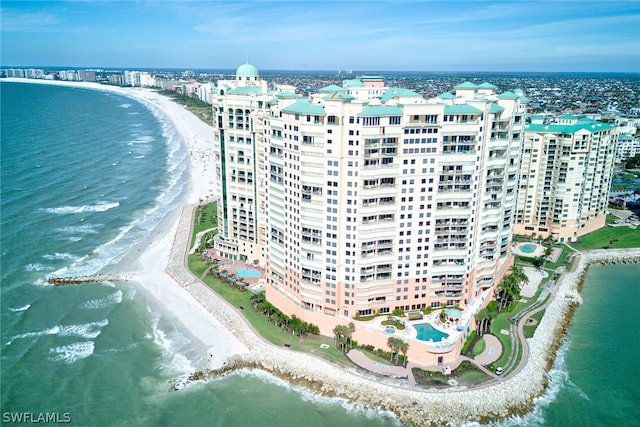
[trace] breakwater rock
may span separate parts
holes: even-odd
[[[56,286],[67,285],[90,283],[95,283],[109,281],[109,282],[118,281],[125,281],[129,280],[127,277],[119,275],[111,274],[95,274],[97,275],[79,276],[53,277],[47,279],[47,282]]]

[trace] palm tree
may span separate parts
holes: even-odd
[[[349,322],[349,323],[345,328],[347,341],[349,351],[352,347],[352,345],[353,339],[352,341],[353,334],[355,331],[355,325],[353,322]]]
[[[489,312],[487,308],[483,308],[476,313],[475,317],[477,321],[477,327],[478,335],[481,336],[484,334],[485,330],[485,323],[490,317]]]
[[[393,337],[389,337],[387,342],[387,346],[391,349],[395,356],[395,362],[397,365],[398,359],[398,351],[400,347],[400,346],[403,341],[397,338]]]
[[[404,359],[404,367],[406,367],[408,361],[406,355],[407,352],[409,348],[409,343],[401,340],[399,350],[403,353]]]
[[[511,295],[513,297],[519,297],[521,290],[521,284],[529,284],[529,279],[521,266],[514,265],[510,269],[510,274],[513,278],[514,283],[512,284]]]
[[[334,338],[335,348],[338,349],[338,344],[340,340],[340,337],[342,333],[342,329],[341,325],[337,325],[333,328]]]

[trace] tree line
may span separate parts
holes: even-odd
[[[265,299],[263,293],[252,295],[251,300],[252,308],[266,317],[268,322],[273,324],[281,329],[286,333],[290,333],[299,337],[303,337],[309,334],[319,335],[320,331],[318,326],[304,321],[298,318],[294,314],[291,318]]]
[[[491,301],[488,305],[477,312],[475,316],[477,323],[477,327],[478,335],[481,336],[490,329],[490,325],[492,320],[497,317],[498,313],[511,305],[520,295],[522,284],[527,284],[529,280],[522,267],[513,265],[510,269],[510,271],[497,286],[498,294],[497,300]]]

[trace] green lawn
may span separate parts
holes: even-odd
[[[542,318],[544,314],[545,310],[543,310],[531,316],[531,319],[534,319],[538,322],[534,325],[528,325],[524,324],[523,331],[525,338],[532,338],[534,335],[538,325]]]
[[[191,247],[195,240],[196,234],[202,231],[218,227],[217,226],[217,203],[214,202],[210,204],[197,207],[194,217],[194,227],[192,236],[191,241]],[[217,230],[211,231],[214,235],[217,231]]]
[[[508,331],[510,327],[510,323],[507,319],[507,317],[512,317],[515,312],[506,312],[502,311],[496,318],[492,320],[490,328],[492,334],[498,338],[503,347],[501,357],[492,365],[499,366],[504,366],[508,360],[510,355],[513,342],[511,335],[505,335],[499,332],[503,329]]]
[[[364,354],[370,359],[373,361],[383,364],[392,366],[396,366],[391,362],[387,359],[381,357],[376,354],[370,352],[365,350],[361,350],[363,354]]]
[[[175,91],[164,90],[158,92],[161,94],[171,98],[177,103],[182,105],[202,121],[209,125],[213,125],[213,111],[211,105],[195,97],[184,95]]]
[[[640,247],[640,228],[635,229],[631,229],[627,227],[606,227],[579,238],[577,243],[570,243],[570,245],[578,250],[601,249],[607,247],[614,249],[629,248],[633,248]]]
[[[478,356],[479,355],[484,351],[486,347],[486,343],[484,339],[480,338],[475,344],[472,350],[472,353],[474,357]]]
[[[253,293],[249,291],[242,292],[211,275],[206,275],[202,280],[215,292],[233,306],[240,310],[246,319],[261,337],[274,344],[280,346],[288,344],[291,349],[313,354],[331,362],[343,366],[351,366],[349,360],[339,350],[335,349],[333,338],[321,336],[310,336],[302,338],[295,335],[285,333],[279,328],[268,322],[264,316],[252,309],[251,304],[251,297]],[[204,260],[198,255],[189,255],[189,267],[193,273],[200,277],[211,264],[209,261]],[[319,346],[326,343],[329,347],[324,349]]]

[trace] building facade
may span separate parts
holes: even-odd
[[[493,296],[494,288],[511,264],[510,248],[527,98],[511,93],[497,94],[495,85],[464,83],[437,98],[427,99],[408,89],[385,87],[383,77],[367,76],[324,88],[304,99],[287,90],[267,91],[254,68],[239,67],[235,82],[219,82],[214,111],[218,121],[215,133],[219,188],[219,234],[215,244],[219,252],[230,259],[254,260],[264,266],[267,299],[286,313],[318,325],[323,334],[331,335],[334,326],[365,316],[426,308],[457,307],[465,312],[457,336],[446,346],[420,342],[413,343],[408,357],[429,362],[442,362],[456,356],[474,325],[473,314]],[[371,342],[384,349],[386,339],[361,327],[353,335],[361,342]]]
[[[640,154],[640,139],[631,135],[622,133],[618,135],[618,140],[616,156],[616,162],[619,163],[623,162],[630,158]]]
[[[514,232],[519,234],[549,236],[560,242],[575,242],[579,237],[604,226],[615,159],[618,134],[616,127],[589,119],[568,115],[549,120],[539,116],[531,116],[531,123],[525,126],[522,154],[523,153]]]

